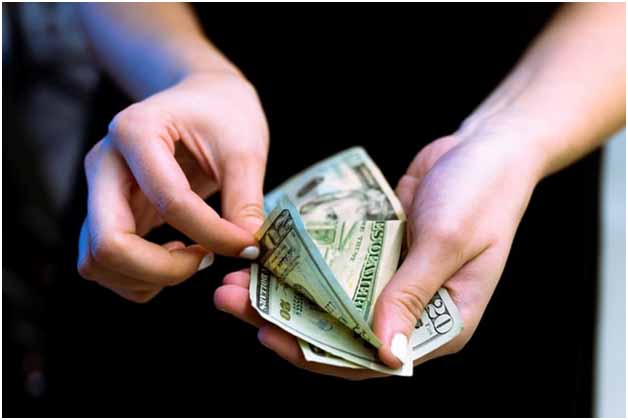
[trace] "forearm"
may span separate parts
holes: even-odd
[[[487,100],[478,107],[462,126],[460,132],[466,134],[479,130],[493,130],[493,124],[517,131],[518,147],[527,150],[536,162],[535,170],[539,178],[552,173],[572,163],[598,146],[612,133],[625,123],[625,7],[621,4],[576,4],[563,7],[541,35],[535,41],[512,72]]]
[[[143,4],[109,3],[85,3],[79,6],[84,28],[96,55],[106,69],[133,98],[140,99],[171,86],[183,78],[195,72],[218,71],[239,72],[205,37],[193,13],[187,5],[162,3]]]

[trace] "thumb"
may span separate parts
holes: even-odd
[[[264,160],[252,158],[232,159],[225,164],[222,191],[222,205],[224,217],[235,224],[253,234],[260,228],[264,220],[263,203],[263,183],[265,167]]]
[[[411,248],[405,260],[378,298],[375,309],[373,323],[375,333],[381,340],[383,344],[379,350],[379,356],[382,361],[393,368],[399,367],[411,357],[410,338],[421,315],[426,306],[438,290],[458,269],[459,255],[455,247],[441,241],[431,235],[424,234]]]

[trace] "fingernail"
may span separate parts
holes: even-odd
[[[259,248],[256,246],[247,246],[247,247],[243,249],[241,253],[238,255],[242,258],[243,258],[251,260],[255,260],[259,255]]]
[[[391,342],[391,346],[390,348],[391,352],[394,356],[398,358],[401,363],[405,363],[408,353],[408,340],[406,336],[401,333],[396,333]]]
[[[200,271],[212,265],[214,261],[214,254],[211,253],[204,256],[199,265],[197,271]]]

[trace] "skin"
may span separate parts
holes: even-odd
[[[262,182],[269,138],[264,117],[254,90],[241,74],[203,38],[188,9],[181,5],[83,5],[84,20],[98,56],[128,91],[142,101],[116,116],[108,134],[90,153],[85,161],[89,188],[89,209],[79,245],[79,272],[134,301],[147,301],[166,285],[177,283],[192,275],[209,250],[232,256],[254,241],[251,235],[261,223]],[[459,337],[414,364],[461,350],[474,333],[503,270],[517,228],[538,181],[589,153],[625,122],[625,6],[621,4],[576,4],[564,6],[500,86],[471,114],[454,134],[435,140],[417,154],[395,189],[407,213],[411,247],[405,260],[382,293],[375,307],[374,330],[383,342],[379,357],[392,368],[400,365],[389,345],[395,333],[410,334],[424,307],[439,287],[446,286],[460,311],[466,328]],[[294,337],[262,320],[248,302],[249,271],[228,274],[214,296],[215,306],[258,328],[259,342],[296,366],[313,372],[360,380],[383,375],[369,371],[338,368],[305,362]],[[140,238],[149,230],[165,220],[199,244],[187,247],[179,243],[155,245]],[[225,212],[222,219],[199,199],[221,189]],[[155,70],[147,80],[138,63],[149,63]],[[255,169],[245,175],[237,172],[243,163]]]

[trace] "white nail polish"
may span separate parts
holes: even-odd
[[[251,260],[255,260],[259,255],[259,248],[256,246],[247,246],[247,247],[243,249],[241,253],[238,255],[242,258],[243,258]]]
[[[212,265],[214,261],[214,254],[208,254],[204,256],[199,265],[197,271],[200,271]]]
[[[393,338],[391,343],[391,347],[390,347],[392,354],[398,358],[400,362],[405,363],[408,353],[408,340],[406,336],[401,333],[397,333]]]

